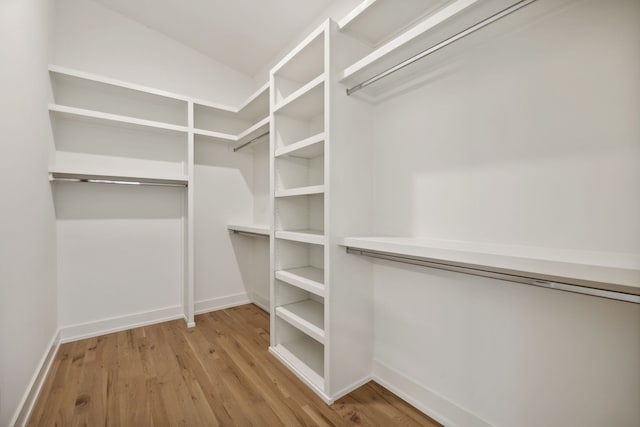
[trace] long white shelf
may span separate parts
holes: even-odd
[[[544,286],[546,282],[563,284],[628,294],[637,298],[640,294],[640,255],[636,254],[596,252],[509,245],[488,244],[484,243],[420,238],[386,237],[345,237],[340,244],[349,248],[381,254],[404,257],[409,261],[413,259],[424,261],[434,267],[451,267],[478,271],[478,273],[493,273],[513,276],[515,282],[520,278],[527,278]]]
[[[312,244],[323,245],[325,242],[325,237],[323,231],[313,230],[298,230],[292,231],[286,230],[288,231],[275,231],[275,238],[280,239]]]
[[[339,78],[340,81],[347,80],[383,58],[405,46],[416,39],[454,16],[478,1],[479,0],[456,0],[430,15],[414,26],[397,37],[384,44],[369,54],[344,69]]]
[[[324,105],[323,101],[324,95],[325,74],[323,73],[306,84],[273,107],[273,113],[278,113],[297,118],[310,118],[319,114],[323,111]]]
[[[220,132],[194,128],[193,131],[195,135],[203,136],[224,142],[241,143],[249,140],[269,130],[270,117],[266,117],[237,135]]]
[[[237,117],[252,120],[262,115],[266,112],[261,110],[268,110],[268,103],[269,81],[261,86],[244,101],[238,106],[232,106],[195,98],[191,100],[197,105],[219,110],[237,115]],[[257,105],[259,104],[266,104],[263,106]]]
[[[173,93],[166,91],[123,81],[107,77],[84,72],[64,67],[51,64],[48,68],[50,73],[73,77],[98,83],[102,83],[111,86],[119,87],[135,91],[183,101],[189,101],[190,98],[182,95]]]
[[[297,196],[309,195],[320,194],[324,193],[325,189],[325,185],[317,185],[313,186],[310,186],[294,188],[291,189],[279,190],[275,192],[275,197],[278,198]]]
[[[364,0],[342,19],[338,22],[338,26],[341,31],[355,37],[372,46],[377,46],[388,39],[411,26],[424,17],[443,5],[447,1],[439,0],[403,0],[399,2],[395,0]]]
[[[227,229],[231,231],[249,234],[253,235],[270,236],[270,229],[269,225],[263,224],[240,224],[234,223],[236,224],[227,224]]]
[[[183,133],[188,133],[188,127],[126,116],[73,107],[56,104],[49,104],[48,110],[57,116],[80,120],[84,120],[92,122],[108,122],[121,124],[129,126],[157,129],[163,131],[169,131]]]
[[[291,156],[310,159],[324,154],[324,148],[325,132],[319,133],[303,140],[296,142],[284,147],[280,148],[275,151],[275,157]]]
[[[324,305],[311,299],[276,307],[276,315],[320,343],[324,344],[325,335],[324,328]]]
[[[324,346],[309,336],[303,335],[302,337],[286,342],[280,343],[270,349],[271,351],[286,364],[290,366],[298,375],[322,392],[324,389]]]
[[[50,180],[78,180],[92,182],[104,182],[139,183],[177,185],[188,185],[188,178],[185,176],[171,176],[135,175],[130,175],[88,172],[84,171],[56,170],[49,170]]]
[[[310,266],[302,267],[284,270],[279,270],[275,272],[275,278],[294,286],[319,296],[324,297],[325,290],[324,285],[324,270]]]

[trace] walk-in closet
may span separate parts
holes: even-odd
[[[0,288],[0,427],[91,425],[275,426],[638,427],[640,418],[640,0],[550,0],[193,0],[3,0],[0,4],[0,73],[3,82],[0,172],[3,177]]]

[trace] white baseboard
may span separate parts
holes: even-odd
[[[36,370],[29,383],[26,391],[20,402],[12,419],[8,426],[21,427],[25,426],[29,419],[35,403],[40,392],[53,361],[60,345],[60,331],[56,331],[51,341],[39,363]]]
[[[62,327],[60,328],[61,339],[61,343],[65,343],[121,331],[143,326],[184,318],[183,310],[181,306],[173,306],[160,309],[128,315],[103,319],[96,321]]]
[[[492,427],[491,424],[454,403],[432,390],[379,361],[374,360],[373,367],[373,380],[389,390],[424,413],[447,427]]]
[[[268,313],[270,312],[270,304],[269,299],[262,296],[255,292],[248,292],[248,294],[250,302],[256,305],[263,310]]]
[[[237,294],[205,300],[195,302],[195,313],[196,315],[210,312],[228,308],[250,303],[249,296],[245,292]]]
[[[359,380],[344,388],[340,391],[332,395],[332,400],[335,401],[348,394],[369,382],[373,379],[370,375]]]

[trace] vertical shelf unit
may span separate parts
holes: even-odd
[[[271,352],[329,404],[370,379],[371,336],[372,320],[369,277],[366,273],[349,284],[333,273],[342,271],[337,237],[344,226],[355,233],[345,222],[339,210],[344,209],[343,199],[348,192],[348,197],[358,197],[350,183],[341,184],[335,165],[357,161],[356,145],[336,147],[334,139],[332,101],[337,84],[332,77],[332,34],[337,34],[337,24],[327,20],[272,69],[270,74],[271,160],[272,227],[271,250]],[[361,172],[360,167],[352,167],[347,174]],[[348,300],[350,308],[348,312],[343,305]],[[363,296],[360,300],[353,300],[356,294]],[[357,207],[353,213],[358,215],[361,209]],[[340,141],[341,131],[336,129]]]

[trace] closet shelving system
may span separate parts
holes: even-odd
[[[312,33],[271,70],[271,187],[273,216],[271,247],[271,352],[328,403],[369,380],[372,339],[372,308],[368,277],[356,259],[347,259],[337,244],[337,238],[345,229],[363,231],[366,227],[365,213],[366,203],[356,202],[363,177],[369,176],[367,163],[360,162],[367,138],[358,133],[361,117],[349,114],[344,108],[350,102],[331,74],[333,64],[340,56],[337,27],[333,21],[327,21]],[[348,207],[347,200],[353,217],[345,217],[341,212]],[[349,123],[349,132],[340,125]],[[357,135],[354,140],[346,141],[350,135]],[[343,168],[346,163],[352,163],[352,168]]]
[[[481,36],[474,36],[475,42],[466,45],[458,41],[531,4],[537,0],[476,0],[428,1],[410,0],[399,4],[391,0],[365,0],[337,24],[341,32],[360,42],[364,48],[364,54],[339,71],[338,80],[346,85],[349,94],[357,93],[361,98],[373,103],[381,101],[399,91],[405,90],[412,85],[429,77],[429,68],[434,63],[442,62],[481,40]],[[493,27],[483,30],[484,36],[498,33],[506,29]],[[513,26],[530,17],[520,14],[519,18],[513,17],[509,20]],[[547,5],[537,8],[539,13]],[[421,60],[429,56],[430,60]]]
[[[262,140],[269,126],[268,106],[269,84],[263,85],[239,107],[232,107],[50,64],[49,68],[54,100],[49,106],[55,136],[51,154],[49,171],[51,182],[78,182],[137,185],[176,186],[186,187],[184,194],[184,279],[182,287],[184,316],[189,326],[194,326],[194,273],[193,269],[194,235],[193,203],[195,150],[196,137],[206,141],[218,141],[243,146]]]

